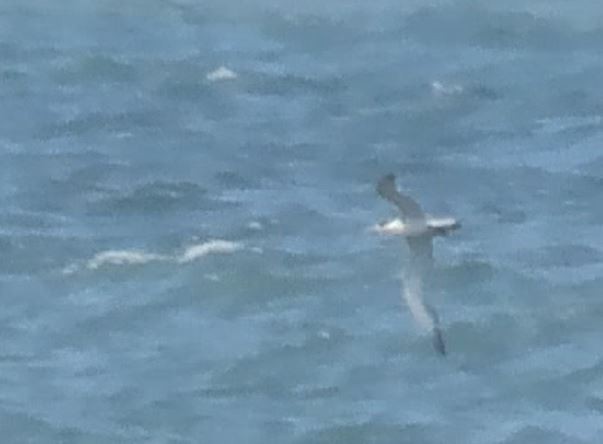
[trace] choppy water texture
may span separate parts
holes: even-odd
[[[603,166],[602,9],[597,1],[424,2],[391,0],[338,2],[41,1],[12,1],[0,4],[0,298],[0,423],[4,442],[153,443],[596,443],[603,442],[603,277]],[[436,273],[427,297],[439,311],[449,350],[447,359],[438,358],[400,300],[400,275],[406,252],[400,240],[378,238],[365,228],[395,213],[373,190],[378,176],[396,172],[401,185],[433,214],[460,216],[464,228],[450,238],[436,241]]]

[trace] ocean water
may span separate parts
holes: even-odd
[[[3,443],[399,443],[603,443],[603,92],[602,81],[603,10],[597,1],[345,1],[64,1],[4,0],[0,6],[0,418]],[[463,229],[435,243],[436,267],[427,298],[439,311],[449,355],[439,358],[401,300],[401,270],[408,253],[400,239],[380,238],[366,229],[396,212],[374,192],[377,178],[390,171],[430,214],[460,217]]]

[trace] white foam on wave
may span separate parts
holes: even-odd
[[[214,81],[233,80],[238,77],[236,73],[228,68],[224,66],[220,66],[220,67],[206,74],[206,79],[213,82]]]
[[[175,259],[181,263],[185,263],[190,262],[210,254],[214,254],[219,253],[219,254],[232,253],[242,249],[242,244],[235,242],[217,239],[219,240],[212,240],[202,243],[190,246],[186,248],[182,255],[181,255]]]
[[[256,221],[252,221],[248,223],[247,226],[249,229],[259,231],[263,229],[263,225],[260,222]]]
[[[165,260],[165,256],[160,255],[137,250],[109,250],[97,254],[87,262],[86,267],[89,269],[94,270],[106,265],[140,265],[148,263],[152,261]]]
[[[244,249],[241,243],[218,239],[214,239],[201,243],[194,244],[187,247],[182,253],[171,255],[164,255],[155,253],[151,253],[140,250],[108,250],[97,253],[93,257],[82,264],[74,263],[67,266],[62,270],[62,274],[69,275],[77,272],[83,268],[90,270],[96,270],[109,265],[115,266],[142,265],[154,262],[161,262],[188,263],[212,254],[228,254]]]
[[[456,84],[445,84],[439,81],[433,81],[431,85],[432,90],[435,95],[443,96],[447,96],[458,95],[464,92],[463,86]]]
[[[209,273],[204,275],[204,278],[207,280],[215,282],[219,282],[220,280],[220,278],[218,274],[214,273]]]

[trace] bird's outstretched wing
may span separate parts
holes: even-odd
[[[418,236],[406,237],[406,241],[409,247],[411,255],[409,265],[413,268],[414,272],[418,273],[423,276],[430,271],[433,265],[433,248],[432,235],[428,234]]]
[[[433,307],[427,304],[426,303],[425,307],[431,318],[433,323],[432,331],[433,339],[433,344],[434,348],[437,352],[443,356],[447,355],[446,354],[446,348],[442,332],[440,328],[439,321],[439,317],[437,313]]]
[[[413,270],[408,270],[406,274],[403,290],[403,296],[410,309],[411,313],[417,322],[425,329],[430,331],[432,335],[433,346],[440,355],[446,356],[446,348],[439,322],[439,318],[437,313],[434,308],[424,302],[423,297],[423,278]]]
[[[377,187],[377,191],[380,196],[397,206],[402,214],[402,219],[406,222],[413,220],[425,221],[425,216],[419,204],[414,200],[408,196],[401,194],[396,188],[395,181],[395,177],[393,174],[389,174],[382,177],[378,182]]]

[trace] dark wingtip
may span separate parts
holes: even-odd
[[[379,183],[395,183],[396,176],[392,173],[391,173],[384,175],[379,181]]]
[[[437,329],[434,329],[433,341],[433,345],[435,349],[441,356],[445,357],[447,353],[445,344],[440,328],[435,328]]]
[[[392,172],[381,177],[378,182],[376,188],[378,193],[382,196],[387,193],[388,189],[395,189],[395,176]]]

